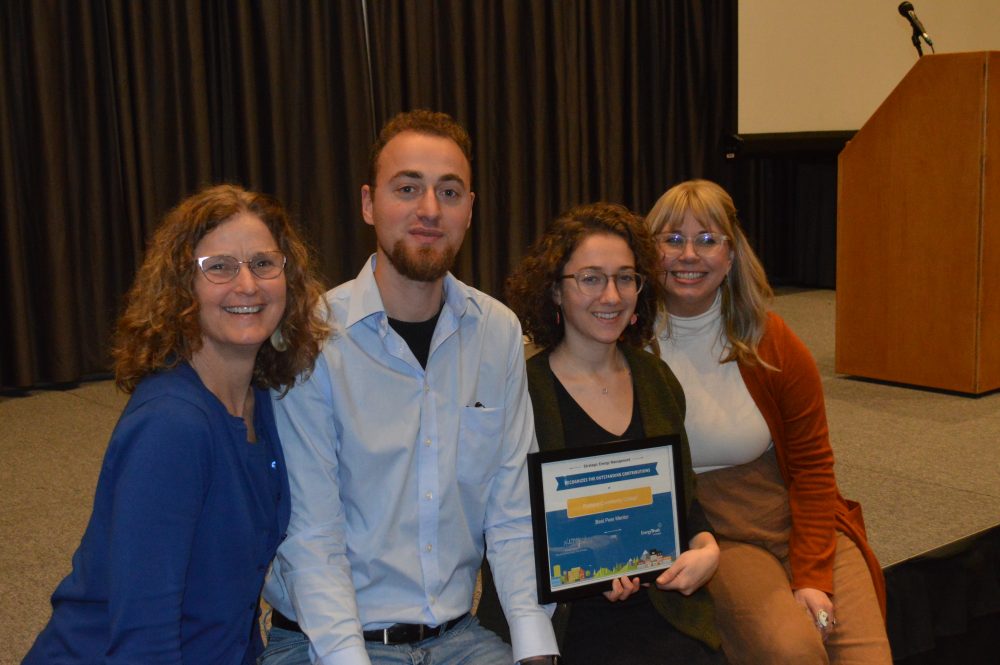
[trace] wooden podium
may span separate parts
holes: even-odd
[[[857,376],[974,394],[1000,389],[1000,51],[933,55],[921,58],[839,155],[836,303],[836,372]]]

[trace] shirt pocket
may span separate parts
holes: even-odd
[[[503,430],[505,418],[505,408],[464,407],[460,413],[459,441],[457,459],[457,476],[460,483],[479,486],[488,481],[495,472],[500,457],[499,453],[503,442]]]

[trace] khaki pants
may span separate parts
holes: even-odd
[[[891,657],[884,625],[868,569],[858,547],[846,536],[838,532],[833,577],[834,588],[833,601],[837,624],[825,644],[807,611],[792,596],[788,555],[790,524],[787,493],[772,449],[751,463],[701,474],[698,478],[698,497],[717,533],[721,551],[720,566],[708,587],[713,597],[724,651],[732,665],[812,664],[823,665],[891,665]]]

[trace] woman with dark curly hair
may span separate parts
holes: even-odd
[[[220,185],[196,193],[170,212],[156,231],[118,323],[113,354],[117,386],[132,395],[111,437],[98,482],[92,515],[69,574],[52,594],[53,615],[23,663],[253,663],[261,644],[254,620],[265,573],[290,516],[288,483],[268,389],[287,390],[301,373],[310,371],[329,326],[314,308],[323,290],[312,271],[307,250],[278,201],[231,185]]]
[[[567,663],[639,664],[644,663],[721,663],[711,601],[702,588],[716,569],[720,550],[694,497],[694,480],[684,428],[684,395],[668,366],[643,349],[653,338],[661,285],[655,277],[660,259],[654,241],[640,219],[620,204],[598,203],[571,208],[555,220],[507,281],[507,301],[521,320],[526,335],[543,350],[526,363],[539,447],[543,450],[592,445],[675,433],[680,435],[691,547],[646,590],[641,590],[638,578],[618,577],[604,596],[572,602],[561,647]]]

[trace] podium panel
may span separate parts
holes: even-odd
[[[857,376],[976,394],[1000,388],[1000,168],[1000,52],[931,55],[920,59],[839,156],[837,266],[836,371]]]

